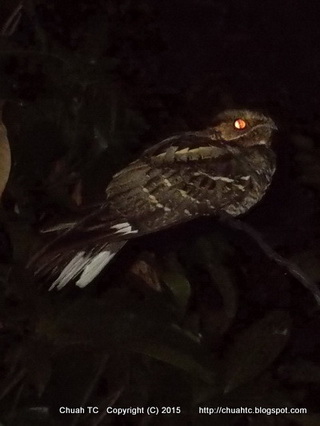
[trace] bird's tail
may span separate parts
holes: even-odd
[[[79,287],[82,288],[89,284],[102,270],[125,244],[127,241],[117,241],[89,248],[77,249],[79,250],[64,248],[50,252],[44,252],[39,255],[35,255],[28,264],[34,271],[35,275],[49,277],[54,280],[49,290],[54,288],[61,289],[71,281],[76,280],[75,284]]]
[[[54,288],[61,289],[71,281],[77,280],[74,282],[78,287],[82,288],[89,284],[102,270],[121,249],[125,244],[127,240],[121,240],[108,242],[96,241],[89,244],[84,240],[82,245],[80,240],[75,244],[69,241],[67,232],[66,236],[61,236],[52,242],[45,246],[32,257],[27,266],[32,269],[35,275],[43,277],[49,280],[53,281],[50,290]]]

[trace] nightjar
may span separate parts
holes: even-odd
[[[238,216],[246,212],[263,197],[272,179],[275,169],[275,155],[271,148],[272,131],[277,129],[272,119],[260,113],[246,110],[227,110],[216,117],[206,130],[187,132],[170,137],[143,152],[139,159],[133,162],[114,176],[106,189],[106,197],[97,208],[80,220],[60,224],[46,231],[52,234],[52,240],[30,260],[30,264],[36,274],[50,276],[54,281],[51,287],[61,289],[70,281],[76,280],[76,286],[84,287],[94,279],[125,244],[129,239],[164,229],[206,215],[216,216],[222,213]]]

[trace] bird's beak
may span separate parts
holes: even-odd
[[[278,127],[276,125],[273,120],[270,119],[269,125],[272,130],[277,131],[278,131]]]

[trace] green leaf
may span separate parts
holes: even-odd
[[[111,353],[121,350],[143,354],[181,369],[209,383],[213,383],[215,375],[213,358],[200,343],[197,338],[173,323],[174,315],[163,305],[162,294],[156,294],[154,299],[150,299],[147,303],[135,298],[129,293],[124,290],[120,291],[110,292],[108,300],[82,300],[61,314],[60,318],[49,319],[49,323],[54,322],[55,330],[52,331],[49,325],[41,326],[42,334],[50,329],[50,335],[57,345],[68,346],[76,344],[100,350],[107,350]]]
[[[191,287],[189,282],[181,265],[178,261],[174,253],[169,253],[164,262],[163,271],[161,275],[161,278],[171,291],[173,295],[176,302],[184,314],[190,297],[191,291]]]
[[[198,264],[207,271],[210,276],[212,281],[212,285],[216,287],[222,298],[223,302],[223,306],[221,310],[211,311],[209,317],[208,327],[211,335],[217,334],[220,335],[226,332],[230,326],[236,314],[238,305],[237,300],[237,291],[235,286],[233,273],[228,263],[232,249],[223,234],[216,232],[205,238],[200,238],[196,241],[195,248],[195,254]]]
[[[138,341],[130,345],[130,349],[148,356],[183,370],[189,374],[197,377],[205,382],[213,384],[215,383],[215,373],[211,370],[200,361],[196,359],[201,357],[201,349],[195,346],[186,351],[178,343],[175,347],[170,345],[161,344],[155,340],[150,340],[148,341]]]
[[[290,317],[287,312],[281,311],[273,311],[267,315],[261,320],[239,334],[230,348],[227,354],[225,385],[225,393],[229,392],[239,386],[253,379],[266,369],[282,351],[288,339],[291,324]]]

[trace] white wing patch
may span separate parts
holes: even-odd
[[[196,172],[195,171],[194,176],[205,176],[210,179],[216,181],[222,181],[230,183],[235,181],[234,180],[234,179],[229,178],[225,176],[212,176],[206,173],[202,172]]]
[[[220,179],[220,181],[229,182],[229,183],[234,182],[234,179],[229,178],[224,176],[216,176],[211,178],[215,181],[219,181]]]
[[[111,230],[112,229],[120,230],[127,227],[131,227],[129,223],[127,222],[123,222],[125,223],[114,224],[116,225],[111,226]]]
[[[116,234],[126,235],[129,234],[136,233],[139,231],[137,230],[133,230],[131,225],[127,222],[125,222],[123,223],[117,224],[110,227],[110,229],[116,229],[115,235]]]

